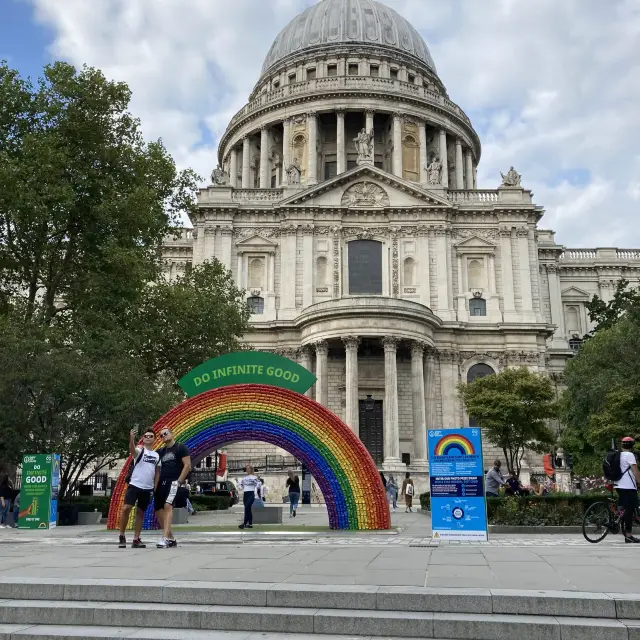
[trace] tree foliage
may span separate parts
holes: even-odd
[[[640,307],[640,288],[629,288],[629,281],[623,278],[617,282],[616,289],[612,298],[609,302],[606,302],[596,295],[592,299],[587,305],[587,308],[591,322],[595,324],[594,328],[587,337],[591,337],[601,330],[611,328],[625,312],[635,307]]]
[[[0,65],[0,462],[19,462],[23,453],[61,453],[63,494],[85,475],[97,471],[125,454],[129,430],[150,426],[178,398],[176,380],[202,361],[238,347],[238,339],[247,331],[248,311],[241,292],[233,285],[230,274],[214,259],[174,282],[163,279],[162,242],[181,216],[193,213],[197,177],[191,170],[179,171],[161,141],[145,142],[138,122],[129,111],[130,91],[124,83],[108,81],[99,70],[58,63],[45,67],[43,76],[35,85],[4,64]]]
[[[525,368],[506,369],[497,374],[480,378],[468,384],[461,383],[458,388],[469,415],[473,415],[477,423],[484,431],[488,440],[503,450],[509,472],[520,474],[522,459],[527,449],[543,453],[555,442],[555,436],[546,422],[557,415],[557,409],[553,384],[547,377],[532,372]]]
[[[566,426],[561,443],[573,456],[575,472],[585,475],[602,474],[602,458],[611,445],[612,440],[618,441],[621,437],[640,433],[640,321],[640,303],[626,306],[624,314],[615,321],[599,328],[591,339],[585,342],[577,356],[568,362],[565,370],[566,386],[562,401],[562,418]]]

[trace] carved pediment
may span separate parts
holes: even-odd
[[[253,235],[236,243],[238,253],[261,252],[274,253],[277,246],[277,243],[261,236],[257,234]]]
[[[488,240],[477,235],[473,235],[455,244],[455,248],[458,253],[494,253],[496,245]]]
[[[430,192],[418,184],[399,178],[371,165],[360,165],[331,179],[298,192],[281,202],[280,206],[313,205],[318,206],[360,208],[385,207],[433,207],[451,209],[453,205],[441,195]]]
[[[577,287],[573,286],[566,289],[561,292],[561,296],[563,300],[572,301],[590,301],[593,295]]]

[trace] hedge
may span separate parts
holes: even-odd
[[[585,510],[593,503],[607,498],[611,494],[604,492],[595,492],[581,495],[557,493],[541,496],[487,498],[487,515],[489,524],[513,526],[581,526]],[[420,495],[421,506],[423,510],[430,510],[430,493]]]
[[[191,496],[191,501],[194,508],[199,511],[227,510],[231,505],[231,501],[230,497],[220,496],[197,495],[199,496]]]

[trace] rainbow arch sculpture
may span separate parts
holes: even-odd
[[[226,444],[246,440],[262,441],[281,447],[293,455],[308,467],[324,496],[331,529],[389,529],[390,517],[384,489],[375,463],[362,443],[346,424],[326,408],[308,397],[290,389],[269,385],[249,383],[214,388],[187,399],[164,416],[153,426],[156,433],[169,426],[178,440],[189,448],[194,466],[211,451]],[[126,489],[125,477],[132,460],[128,460],[114,488],[108,519],[108,529],[117,528]],[[152,504],[145,516],[145,528],[151,528],[154,518]]]

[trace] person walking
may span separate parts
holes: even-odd
[[[390,474],[386,487],[387,498],[387,502],[390,504],[392,513],[393,511],[394,513],[397,507],[397,502],[398,492],[399,488],[394,476]]]
[[[253,467],[247,465],[245,477],[239,482],[238,486],[243,492],[244,517],[243,522],[239,527],[240,529],[253,528],[252,507],[257,495],[261,489],[261,483],[257,476],[254,475]]]
[[[288,478],[286,482],[286,486],[288,490],[290,509],[290,517],[296,517],[297,510],[300,496],[300,481],[298,476],[290,469],[288,472]]]
[[[19,517],[20,505],[20,492],[19,490],[14,499],[13,508],[14,528],[18,528]]]
[[[157,548],[177,547],[177,542],[172,533],[173,508],[185,508],[188,495],[186,488],[186,479],[191,470],[191,460],[189,451],[183,443],[176,442],[174,435],[170,429],[164,427],[160,433],[164,445],[158,452],[160,459],[160,478],[154,494],[154,507],[156,516],[163,530],[163,538],[156,544]]]
[[[622,519],[622,530],[624,537],[626,543],[640,543],[640,539],[633,536],[632,531],[633,522],[636,510],[638,506],[638,485],[640,481],[640,473],[633,450],[635,440],[630,437],[624,437],[621,442],[622,448],[620,455],[620,466],[621,476],[619,480],[614,484],[619,497],[619,505],[624,511]]]
[[[506,485],[507,483],[501,471],[501,460],[496,460],[492,469],[489,470],[486,475],[485,488],[485,493],[486,497],[498,497],[500,487]]]
[[[4,528],[9,527],[8,522],[8,515],[10,511],[11,504],[11,500],[13,496],[13,491],[8,476],[4,476],[0,484],[0,528]]]
[[[265,507],[265,502],[268,489],[266,486],[262,477],[258,477],[259,483],[260,483],[259,488],[256,489],[256,497],[254,502],[254,506],[261,507]]]
[[[141,540],[141,534],[145,512],[151,502],[152,492],[157,487],[160,476],[160,455],[152,449],[156,437],[153,429],[147,429],[143,435],[143,447],[135,447],[135,431],[131,429],[129,443],[129,452],[132,457],[132,469],[127,489],[125,493],[124,504],[120,516],[119,548],[126,548],[127,544],[125,533],[131,510],[136,506],[135,530],[132,548],[147,548]]]
[[[405,498],[405,502],[406,506],[405,513],[413,512],[412,509],[412,502],[415,488],[409,472],[407,472],[403,483],[402,490],[402,494]]]

